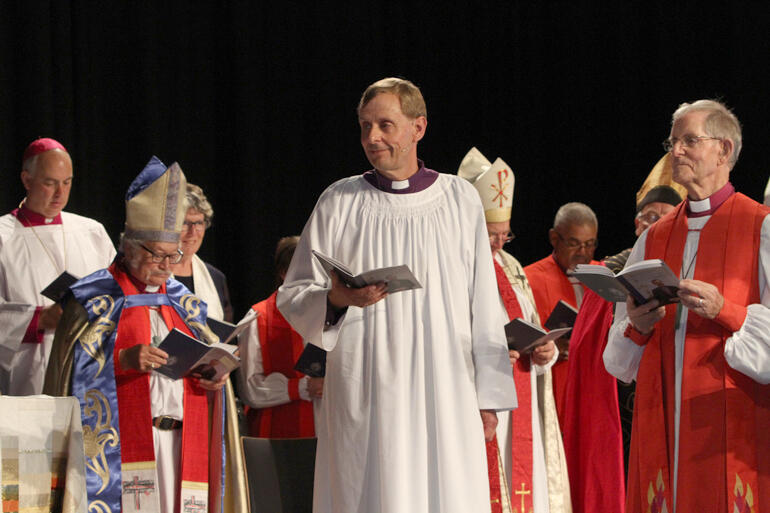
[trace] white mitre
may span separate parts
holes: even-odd
[[[491,164],[478,149],[474,147],[466,154],[459,167],[457,175],[467,180],[475,187],[481,198],[485,213],[486,222],[493,223],[509,221],[511,217],[512,204],[515,180],[515,175],[509,166],[502,159],[498,158]]]

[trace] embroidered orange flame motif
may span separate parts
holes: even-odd
[[[654,483],[650,482],[647,495],[648,501],[648,508],[647,513],[667,513],[667,508],[665,500],[665,487],[662,475],[662,469],[660,469],[656,478],[655,489],[652,484]]]
[[[735,496],[733,513],[755,513],[753,495],[750,485],[746,483],[744,491],[744,485],[737,473],[736,475],[736,481],[733,492]]]
[[[507,182],[509,176],[509,172],[507,169],[503,169],[497,172],[498,180],[498,184],[492,184],[491,186],[493,190],[496,193],[492,200],[494,202],[499,200],[499,208],[504,207],[503,203],[509,198],[505,193]]]

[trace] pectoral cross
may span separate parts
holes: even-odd
[[[531,495],[531,490],[526,490],[525,482],[521,482],[521,490],[514,490],[515,495],[521,495],[521,509],[519,513],[526,513],[525,506],[525,495]],[[529,512],[531,513],[531,508]],[[514,507],[514,511],[516,511],[515,509]]]

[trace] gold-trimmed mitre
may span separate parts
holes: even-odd
[[[673,170],[670,153],[666,153],[655,165],[645,180],[642,186],[636,194],[636,207],[638,212],[646,205],[653,202],[662,202],[676,205],[686,197],[687,193],[685,188],[673,180]]]
[[[479,193],[485,213],[486,221],[492,223],[509,221],[511,217],[512,204],[515,181],[515,176],[511,168],[501,159],[497,158],[494,163],[490,163],[478,149],[473,147],[462,160],[458,170],[458,176],[470,181]]]
[[[126,195],[126,216],[125,237],[140,240],[167,242],[178,242],[186,213],[186,178],[177,162],[168,167],[154,155],[143,170],[131,184]]]

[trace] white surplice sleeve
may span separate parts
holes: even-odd
[[[340,218],[344,215],[356,215],[356,212],[345,212],[351,204],[340,197],[335,197],[336,184],[329,187],[321,196],[303,230],[283,284],[279,289],[276,302],[279,310],[295,331],[301,335],[306,343],[310,343],[330,352],[335,347],[340,328],[343,323],[344,315],[333,325],[325,326],[328,293],[331,288],[331,280],[313,255],[312,249],[330,256],[336,255],[335,247],[338,239],[336,227],[340,226]]]
[[[0,348],[8,351],[12,354],[16,352],[20,346],[36,310],[36,306],[34,305],[6,301],[3,297],[0,297],[0,332],[2,332],[2,336],[0,336]]]
[[[241,363],[239,371],[239,393],[244,403],[255,408],[264,408],[288,403],[292,401],[289,394],[289,378],[278,371],[265,376],[264,372],[261,346],[259,338],[258,322],[251,322],[248,326],[239,336],[239,348]],[[301,398],[305,400],[311,400],[307,391],[308,377],[302,377],[299,383],[298,390]]]
[[[629,383],[635,379],[644,350],[644,347],[638,345],[624,335],[629,322],[626,312],[626,302],[617,302],[615,308],[615,317],[608,336],[608,341],[603,354],[603,358],[606,370],[615,377],[625,382]],[[644,259],[647,231],[645,231],[637,240],[627,261],[626,267]]]
[[[748,306],[746,317],[740,329],[727,339],[724,352],[727,363],[734,369],[763,384],[770,384],[770,284],[767,280],[770,276],[770,216],[766,216],[762,225],[758,266],[760,297],[761,303]]]
[[[475,241],[475,261],[469,289],[471,294],[472,336],[472,353],[475,370],[475,381],[479,408],[500,411],[515,409],[518,405],[504,329],[506,319],[500,306],[500,299],[483,211],[477,192],[468,184],[472,191],[476,205],[472,206],[477,210],[474,222],[467,228],[476,232],[467,239]]]

